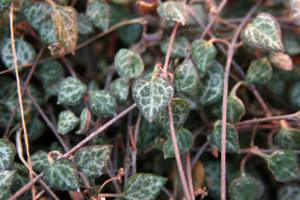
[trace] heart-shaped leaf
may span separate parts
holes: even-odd
[[[141,24],[137,23],[133,24],[131,24],[121,27],[118,30],[117,28],[117,33],[120,40],[125,46],[129,47],[134,44],[138,42],[140,39],[142,35],[143,27]],[[123,20],[124,18],[120,19]]]
[[[74,164],[69,160],[65,158],[61,158],[52,163],[50,167],[44,172],[43,176],[43,180],[51,187],[60,190],[65,191],[69,190],[73,191],[77,190],[79,185],[78,182],[78,173],[76,168]]]
[[[230,199],[233,200],[253,200],[260,199],[261,195],[262,196],[264,189],[264,185],[259,181],[253,178],[245,176],[241,176],[243,177],[234,180],[231,184],[229,188]]]
[[[12,168],[13,170],[17,170],[16,171],[15,175],[13,179],[13,183],[10,188],[11,193],[13,194],[16,192],[28,183],[30,180],[29,174],[27,169],[24,165],[14,162]],[[19,198],[24,198],[30,194],[31,190],[29,189]]]
[[[50,61],[47,61],[42,64],[38,66],[38,73],[42,80],[45,85],[49,85],[57,82],[61,80],[64,76],[63,68],[61,64],[58,62],[54,60]]]
[[[293,68],[293,62],[291,57],[287,54],[280,52],[270,52],[269,56],[269,60],[273,66],[279,69],[281,69],[287,71],[291,71]]]
[[[116,65],[114,65],[119,75],[125,78],[132,79],[130,78],[135,78],[141,75],[144,70],[144,64],[139,54],[137,54],[127,49],[120,49],[116,55],[115,57],[114,64]]]
[[[167,179],[163,177],[151,174],[137,174],[130,176],[125,186],[125,190],[124,195],[125,198],[131,200],[152,200],[156,199],[162,188],[167,181]]]
[[[124,78],[118,78],[112,82],[110,86],[110,89],[118,100],[121,101],[125,101],[127,99],[129,92],[129,80],[128,80]]]
[[[4,139],[0,139],[0,170],[6,170],[10,169],[11,166],[13,162],[14,158],[16,154],[16,149],[13,143],[9,142],[9,141]]]
[[[289,1],[290,5],[292,19],[295,24],[300,25],[300,4],[299,0],[291,0]]]
[[[293,129],[286,126],[285,123],[282,122],[281,124],[281,128],[280,132],[276,135],[275,139],[275,143],[282,149],[287,149],[300,150],[300,130],[296,129]]]
[[[25,41],[21,39],[17,38],[15,38],[15,44],[17,61],[18,65],[28,64],[29,63],[33,62],[36,56],[36,54],[35,50],[32,45]],[[14,63],[14,59],[12,47],[12,43],[10,38],[6,38],[1,41],[1,57],[2,61],[7,68],[11,68],[15,67]],[[21,70],[22,68],[18,69]]]
[[[180,128],[176,133],[176,138],[178,146],[179,153],[182,154],[191,148],[193,144],[193,136],[190,132],[190,131],[184,128]],[[164,143],[163,148],[164,157],[165,159],[167,158],[174,157],[175,155],[174,151],[173,144],[171,137],[168,137],[167,141]]]
[[[109,91],[104,90],[101,90],[97,91],[90,91],[89,94],[89,106],[91,111],[97,115],[103,117],[110,117],[115,115],[116,113],[117,104],[116,100]]]
[[[196,92],[200,84],[199,78],[200,79],[196,69],[193,64],[191,60],[189,60],[189,61],[183,64],[179,65],[176,69],[175,74],[175,78],[174,85],[177,91],[189,94],[192,94]]]
[[[274,176],[277,181],[282,182],[289,182],[298,179],[299,177],[298,161],[297,156],[293,151],[288,150],[286,151],[280,151],[274,152],[268,160],[267,159],[269,169],[270,169]]]
[[[292,85],[288,92],[288,94],[289,100],[292,106],[296,109],[300,109],[300,83],[296,83]]]
[[[91,115],[90,111],[86,108],[84,108],[81,113],[80,118],[80,126],[78,131],[76,131],[76,134],[83,134],[87,132],[90,126],[91,119]]]
[[[161,4],[158,6],[157,11],[160,16],[161,17],[167,20],[170,20],[178,22],[184,25],[188,19],[189,15],[189,13],[188,8],[184,2],[169,1],[161,3]]]
[[[33,154],[32,154],[30,158],[31,158],[32,167],[34,171],[41,172],[45,170],[49,165],[50,164],[48,158],[48,154],[47,152],[43,150],[40,150],[38,151]]]
[[[280,188],[277,194],[277,199],[280,200],[299,200],[300,198],[300,186],[297,184],[287,184],[281,187]]]
[[[263,49],[267,49],[275,51],[284,51],[284,48],[281,39],[281,32],[280,27],[277,21],[274,17],[267,13],[260,13],[254,20],[252,23],[248,24],[246,28],[242,31],[241,36],[242,40],[246,43],[253,46],[256,46]]]
[[[189,105],[190,110],[197,110],[201,107],[198,100],[198,94],[199,88],[196,94],[189,95],[184,93],[176,93],[174,96],[174,98],[179,98],[187,101]]]
[[[53,10],[50,4],[45,2],[34,2],[34,3],[24,8],[23,13],[26,19],[32,27],[36,29],[37,30],[39,30],[41,25],[46,19],[50,18],[53,11]]]
[[[192,44],[192,55],[197,69],[199,74],[201,77],[204,76],[210,67],[213,61],[216,56],[217,51],[212,43],[205,40],[194,40]]]
[[[39,118],[35,117],[26,125],[27,127],[28,140],[31,142],[34,141],[38,140],[44,133],[46,129],[46,127],[45,125]]]
[[[42,41],[47,44],[51,44],[56,42],[55,31],[54,26],[51,19],[46,19],[40,26],[39,30],[39,34]]]
[[[222,98],[223,92],[224,74],[224,70],[222,66],[216,61],[213,61],[212,65],[205,76],[201,79],[200,78],[201,84],[198,94],[199,102],[202,106],[203,106],[211,104],[216,102]]]
[[[178,129],[183,126],[189,115],[189,111],[190,111],[188,102],[182,99],[179,99],[173,98],[170,104],[172,113],[174,129],[176,133]],[[168,133],[170,133],[170,126],[169,121],[168,110],[166,109],[158,115],[154,121],[157,126],[158,126]]]
[[[252,61],[247,71],[246,82],[250,84],[263,84],[268,82],[271,78],[273,73],[271,72],[273,71],[270,63],[267,58],[260,58],[262,59],[254,60]]]
[[[77,42],[78,36],[77,16],[77,12],[73,7],[65,6],[59,6],[54,3],[52,3],[53,10],[52,15],[52,22],[54,26],[55,32],[55,37],[57,42],[61,44],[63,48],[67,51],[69,51],[75,54],[75,50]]]
[[[110,7],[108,3],[105,2],[107,1],[101,0],[89,0],[87,4],[87,6],[86,15],[88,16],[95,26],[105,31],[108,28],[110,19]]]
[[[151,122],[155,119],[158,114],[164,110],[171,101],[174,93],[174,89],[173,86],[169,80],[158,77],[155,78],[149,81],[141,79],[137,79],[134,83],[132,87],[132,92],[133,98],[136,103],[138,108],[143,115],[147,121]]]
[[[139,131],[138,139],[137,143],[137,147],[139,151],[143,151],[152,146],[155,142],[156,137],[159,135],[160,129],[154,123],[150,123],[144,119],[142,119],[142,120]]]
[[[85,35],[89,34],[93,32],[93,25],[91,21],[89,20],[88,16],[83,13],[80,13],[78,16],[77,20],[78,28],[78,33],[84,35]]]
[[[83,172],[86,177],[89,178],[95,179],[101,176],[103,172],[104,171],[111,153],[112,146],[110,145],[102,145],[104,146],[99,145],[95,145],[93,146],[83,147],[78,150],[75,154],[75,163],[78,169]]]
[[[171,52],[171,58],[185,58],[189,56],[190,50],[190,45],[188,39],[184,37],[176,37],[173,44]],[[161,43],[160,47],[161,51],[165,54],[167,54],[168,49],[169,45],[170,39],[168,38]]]
[[[76,117],[74,113],[70,111],[66,110],[59,113],[58,119],[57,132],[63,135],[67,133],[73,129],[79,124],[80,120],[78,117]]]
[[[0,199],[2,200],[9,199],[10,195],[10,188],[12,184],[13,179],[15,175],[15,169],[14,171],[12,170],[4,171],[6,170],[0,170]]]
[[[61,82],[60,87],[58,98],[58,102],[56,103],[60,104],[75,105],[80,103],[81,99],[85,96],[87,89],[87,87],[83,82],[76,78],[72,77],[67,77]]]
[[[239,152],[239,147],[238,134],[236,130],[231,124],[227,123],[226,124],[226,151],[233,152]],[[219,149],[221,149],[222,145],[221,144],[222,128],[222,124],[218,120],[214,125],[214,129],[210,137],[210,140],[211,144]]]

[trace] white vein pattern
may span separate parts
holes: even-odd
[[[160,16],[168,20],[172,20],[183,24],[184,25],[187,20],[189,16],[188,10],[186,5],[184,4],[186,3],[181,2],[167,1],[169,2],[165,2],[160,5],[157,10]]]

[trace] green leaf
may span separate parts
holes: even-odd
[[[103,30],[104,31],[108,29],[110,18],[110,7],[108,3],[105,2],[107,1],[101,0],[89,0],[87,4],[87,6],[86,15],[88,16],[95,26]]]
[[[46,128],[45,124],[37,117],[35,117],[26,125],[27,127],[28,140],[31,142],[38,140],[44,133]]]
[[[292,106],[296,109],[300,109],[300,83],[295,83],[297,84],[293,84],[291,88],[289,89],[288,93],[289,101],[290,101]]]
[[[9,93],[12,89],[15,84],[15,80],[12,79],[2,75],[0,81],[0,99],[3,100],[9,95]]]
[[[201,77],[204,76],[209,69],[213,61],[216,56],[217,52],[213,44],[210,42],[203,40],[194,40],[192,44],[192,55],[197,69],[199,74]]]
[[[252,178],[244,176],[242,177],[234,180],[231,184],[229,188],[230,199],[233,200],[253,200],[260,199],[261,195],[262,196],[264,189],[264,185],[259,181],[253,178]]]
[[[112,147],[111,145],[95,145],[93,146],[83,147],[78,150],[75,154],[75,163],[78,169],[83,172],[86,177],[89,178],[95,179],[101,176],[106,167],[107,163],[110,158]]]
[[[117,29],[117,33],[120,40],[125,46],[129,47],[135,43],[137,43],[140,39],[142,34],[143,28],[143,27],[141,24],[137,23],[133,24],[131,24],[121,27]],[[120,20],[124,20],[123,18]]]
[[[258,47],[264,49],[276,51],[284,51],[284,48],[281,39],[281,32],[280,27],[276,19],[271,15],[267,13],[260,13],[254,20],[252,23],[248,24],[241,34],[241,37],[244,42],[250,45]]]
[[[75,50],[77,42],[78,36],[77,16],[77,12],[73,7],[65,6],[61,6],[55,5],[53,2],[52,6],[54,10],[52,13],[52,22],[54,26],[55,32],[55,37],[57,42],[61,44],[63,48],[67,51],[69,51],[75,54]]]
[[[199,105],[198,98],[199,100],[198,95],[199,95],[198,92],[196,94],[190,95],[182,93],[176,93],[174,96],[174,98],[179,98],[187,101],[189,105],[190,110],[198,110],[200,107],[200,103]]]
[[[167,181],[167,179],[163,177],[151,174],[142,174],[141,173],[130,176],[125,186],[125,188],[124,197],[129,200],[155,200],[164,185]]]
[[[12,1],[13,0],[0,0],[0,14],[1,14],[8,9]]]
[[[42,41],[43,42],[47,44],[51,44],[56,42],[55,31],[54,26],[51,19],[48,19],[44,21],[41,25],[39,29],[39,34]]]
[[[160,129],[153,123],[150,123],[146,120],[144,119],[143,118],[140,126],[138,138],[137,145],[138,150],[142,152],[144,151],[153,145],[155,142],[156,137],[158,137]]]
[[[12,184],[12,181],[15,175],[15,173],[16,171],[9,170],[9,171],[0,170],[0,199],[3,200],[9,199],[10,195],[10,188]]]
[[[41,172],[45,170],[49,165],[50,164],[48,158],[48,154],[47,152],[43,150],[40,150],[31,155],[31,159],[32,167],[34,171]]]
[[[177,99],[173,98],[170,104],[171,106],[173,121],[175,131],[176,133],[178,129],[183,126],[189,115],[189,111],[190,111],[188,102],[185,100],[181,99]],[[170,128],[169,121],[168,110],[166,109],[158,115],[154,121],[156,125],[163,129],[165,132],[170,133]]]
[[[58,62],[54,60],[50,61],[47,61],[38,66],[38,73],[42,80],[45,85],[49,85],[57,82],[61,80],[62,77],[64,77],[64,74],[62,65]]]
[[[200,78],[201,84],[198,94],[199,102],[202,106],[203,106],[211,104],[216,102],[222,98],[223,94],[224,71],[223,67],[217,62],[217,61],[213,61],[212,65],[205,76],[201,79]]]
[[[279,69],[281,69],[287,71],[291,71],[293,68],[293,62],[291,57],[287,54],[280,52],[270,52],[269,56],[269,60],[273,66]]]
[[[252,61],[247,71],[246,82],[249,84],[264,84],[268,82],[272,77],[272,68],[270,63],[267,58],[260,58],[262,59],[254,60]]]
[[[175,75],[174,85],[177,91],[189,94],[192,94],[196,92],[198,88],[200,83],[200,79],[196,69],[193,64],[191,60],[189,60],[189,61],[185,63],[180,65],[176,68]]]
[[[158,114],[164,110],[171,101],[174,93],[174,89],[173,86],[170,81],[159,77],[157,77],[149,81],[141,79],[136,80],[133,85],[132,88],[132,92],[133,98],[136,103],[138,108],[143,115],[146,120],[150,122],[151,122],[155,119]]]
[[[61,82],[58,97],[58,102],[56,103],[60,104],[75,105],[79,104],[81,100],[85,95],[87,91],[87,87],[83,82],[76,78],[72,77],[67,77]]]
[[[117,106],[116,100],[109,91],[104,90],[100,90],[98,91],[90,91],[89,94],[89,106],[91,111],[97,115],[103,117],[110,117],[115,115]]]
[[[117,78],[111,83],[110,88],[110,89],[115,96],[119,101],[125,101],[127,99],[129,92],[129,80],[128,80],[124,78]]]
[[[83,13],[80,13],[78,16],[77,20],[78,28],[78,33],[84,35],[85,35],[89,34],[93,32],[93,25],[91,21],[89,20],[88,16]]]
[[[292,56],[296,55],[300,53],[300,42],[299,35],[291,31],[288,31],[283,33],[283,42],[284,48],[286,53]]]
[[[6,170],[10,169],[11,165],[12,165],[14,158],[16,154],[16,149],[14,145],[14,144],[9,141],[4,139],[0,139],[0,170]]]
[[[287,149],[300,150],[300,130],[296,129],[293,129],[286,126],[285,125],[284,123],[281,123],[281,128],[280,132],[276,135],[275,139],[275,143],[282,149]]]
[[[94,79],[93,79],[89,82],[88,87],[88,91],[93,91],[100,90],[100,89],[96,80]]]
[[[64,111],[60,112],[58,119],[58,123],[57,128],[58,133],[62,134],[63,135],[67,133],[73,129],[79,124],[80,120],[81,119],[77,118],[73,112],[66,110],[68,111]]]
[[[24,7],[23,13],[26,19],[32,27],[36,29],[37,30],[39,30],[41,25],[45,22],[44,21],[50,18],[53,11],[53,10],[50,4],[45,2],[35,2],[25,8]]]
[[[299,177],[298,161],[297,156],[293,151],[288,150],[286,151],[278,151],[271,155],[271,157],[267,160],[269,169],[270,169],[273,174],[275,178],[278,182],[289,182],[298,179]]]
[[[31,63],[33,62],[36,56],[36,54],[35,50],[32,45],[25,41],[21,39],[17,38],[15,38],[15,44],[16,50],[17,62],[18,66],[26,64]],[[14,62],[14,60],[12,48],[12,43],[10,38],[6,38],[2,40],[1,51],[1,57],[2,61],[6,67],[10,69],[11,68],[15,67]],[[22,68],[18,69],[21,70],[21,69]]]
[[[300,4],[298,0],[290,0],[290,6],[292,19],[295,24],[300,25]]]
[[[161,3],[157,9],[158,14],[164,19],[169,20],[175,21],[180,23],[184,25],[188,19],[189,15],[189,12],[187,7],[185,3],[184,2],[168,1],[166,2]]]
[[[130,78],[135,78],[141,75],[144,70],[144,65],[142,60],[139,54],[137,54],[127,49],[120,49],[116,55],[115,57],[114,64],[116,65],[114,65],[119,75],[125,78],[132,79]]]
[[[90,111],[86,108],[84,108],[81,113],[80,118],[80,126],[78,131],[76,131],[76,134],[83,134],[87,132],[90,126],[91,119],[91,115]]]
[[[280,200],[299,200],[300,198],[300,186],[295,184],[287,184],[289,185],[285,185],[281,187],[280,188],[277,194],[277,199]]]
[[[182,154],[191,148],[193,144],[193,136],[188,129],[182,128],[180,128],[176,133],[176,138],[178,146],[179,152],[181,154]],[[170,135],[164,144],[163,143],[163,148],[164,158],[170,158],[175,156],[173,145],[173,143],[171,138]]]
[[[29,174],[27,169],[24,165],[14,162],[12,168],[13,170],[17,170],[16,171],[15,175],[13,179],[13,183],[10,188],[11,193],[13,194],[15,193],[28,183],[30,180]],[[19,198],[24,198],[30,194],[31,190],[29,189]]]
[[[226,124],[226,151],[233,152],[239,152],[239,147],[238,134],[236,130],[231,124],[227,123]],[[222,131],[222,125],[219,120],[214,125],[214,129],[212,133],[211,132],[210,140],[211,144],[219,149],[221,149],[222,145],[221,143]]]
[[[185,58],[189,56],[190,50],[190,45],[188,39],[184,37],[176,37],[173,44],[171,52],[171,58]],[[165,54],[167,54],[168,49],[169,45],[170,39],[168,38],[161,43],[160,47],[161,51]]]
[[[60,158],[62,159],[57,160],[44,172],[43,176],[43,180],[51,187],[56,189],[65,191],[69,190],[73,191],[77,190],[79,186],[78,183],[78,177],[77,170],[74,164],[69,160],[65,158]]]

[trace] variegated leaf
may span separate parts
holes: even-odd
[[[193,136],[190,132],[190,131],[184,128],[180,128],[176,133],[176,138],[178,146],[179,153],[182,154],[191,148],[193,144]],[[164,158],[166,159],[167,158],[173,157],[175,156],[173,144],[171,137],[169,136],[167,140],[163,145]]]
[[[247,71],[246,82],[250,84],[263,84],[269,82],[272,77],[273,71],[270,63],[267,58],[260,58],[262,59],[254,60],[252,61]]]
[[[31,155],[31,161],[33,170],[37,172],[41,172],[45,170],[49,165],[50,164],[48,158],[48,154],[47,152],[43,150],[40,150]]]
[[[184,25],[188,19],[189,15],[189,13],[188,8],[184,2],[169,1],[161,3],[157,9],[157,11],[161,17],[167,20],[172,20],[180,23]]]
[[[77,20],[78,28],[78,33],[84,35],[89,34],[93,32],[93,25],[91,21],[89,20],[88,16],[83,13],[80,13],[78,16]]]
[[[59,104],[76,105],[80,103],[81,99],[85,96],[87,89],[87,87],[83,82],[76,78],[72,77],[68,77],[62,81],[60,85],[60,88],[58,97],[58,101],[57,103]]]
[[[57,132],[63,135],[67,133],[73,129],[79,124],[80,120],[78,117],[76,117],[74,113],[70,111],[66,110],[68,111],[64,111],[60,112],[58,119]]]
[[[125,101],[127,99],[129,92],[129,80],[128,80],[124,78],[118,78],[112,82],[110,86],[110,89],[118,100],[121,101]]]
[[[80,118],[80,126],[78,131],[76,131],[76,134],[83,134],[87,132],[89,128],[91,121],[91,115],[90,111],[86,108],[84,108],[81,113]]]
[[[60,190],[65,191],[69,190],[73,191],[77,190],[79,185],[78,180],[78,173],[76,168],[74,164],[69,160],[65,158],[61,158],[52,163],[50,167],[44,172],[43,177],[44,181],[51,187]]]
[[[260,13],[254,20],[252,23],[248,24],[248,26],[243,31],[241,34],[241,37],[244,42],[250,45],[259,47],[259,48],[272,50],[275,51],[284,51],[284,48],[281,39],[281,30],[279,25],[276,19],[271,15],[267,13]]]
[[[135,78],[141,75],[144,70],[144,64],[139,54],[137,54],[127,49],[120,49],[116,55],[115,57],[114,64],[115,67],[119,75],[125,78],[132,79],[130,78]]]
[[[36,56],[36,54],[35,50],[32,45],[25,41],[21,39],[17,38],[15,38],[15,44],[17,61],[18,65],[28,64],[29,63],[33,62]],[[12,47],[12,43],[10,38],[6,38],[2,40],[1,51],[1,57],[2,61],[7,68],[11,68],[15,67],[14,63],[14,59]],[[21,69],[22,68],[18,69],[21,70]]]
[[[46,129],[44,122],[42,122],[38,117],[34,117],[27,125],[26,124],[27,128],[28,139],[30,142],[38,140],[44,133]]]
[[[289,1],[290,5],[292,19],[295,24],[300,25],[300,1],[298,0],[291,0]]]
[[[210,67],[215,57],[217,52],[213,44],[207,41],[203,40],[194,40],[192,44],[192,55],[197,69],[199,74],[201,77],[204,76]]]
[[[133,98],[136,103],[138,108],[143,115],[147,121],[151,122],[155,119],[158,114],[164,110],[171,101],[174,93],[174,89],[173,86],[170,81],[167,80],[159,77],[158,77],[149,81],[141,79],[136,80],[133,85],[132,88],[132,92]]]
[[[190,111],[188,102],[182,99],[178,99],[174,98],[170,103],[172,112],[173,122],[173,123],[175,131],[176,133],[178,129],[184,125],[185,121],[186,121]],[[168,110],[166,109],[158,115],[154,121],[155,123],[156,124],[165,131],[169,133],[170,133],[170,126],[169,121]]]
[[[13,179],[15,175],[16,171],[10,170],[0,170],[0,199],[3,200],[9,199],[10,195],[10,188],[12,184]]]
[[[185,58],[189,56],[190,50],[190,45],[188,39],[184,37],[176,37],[173,44],[171,52],[171,57],[174,58]],[[168,38],[161,43],[160,47],[161,51],[165,54],[167,54],[168,46],[169,48],[169,43],[170,39]]]
[[[0,139],[0,170],[6,170],[10,169],[11,165],[12,165],[14,158],[16,154],[16,149],[14,145],[14,144],[9,141],[4,139]]]
[[[237,152],[239,152],[239,147],[238,134],[236,130],[231,124],[227,123],[226,124],[226,151]],[[222,145],[221,144],[222,126],[222,124],[218,120],[214,125],[214,129],[210,137],[210,140],[211,144],[219,149],[221,149]]]
[[[141,125],[139,131],[138,139],[137,144],[138,151],[142,151],[141,152],[147,149],[152,146],[155,142],[156,137],[158,136],[160,131],[159,127],[156,126],[155,123],[149,123],[147,120],[143,119],[142,120]]]
[[[224,74],[224,70],[222,66],[216,61],[213,61],[212,65],[205,76],[201,79],[200,78],[201,84],[198,94],[199,102],[202,106],[203,106],[211,104],[216,102],[221,99],[223,94]]]
[[[280,132],[276,135],[275,139],[275,143],[282,149],[287,149],[300,150],[300,130],[296,129],[290,128],[283,122],[281,122],[281,128]]]
[[[14,162],[12,168],[12,170],[15,170],[15,175],[13,179],[13,183],[10,188],[11,193],[13,194],[20,190],[23,187],[30,181],[29,173],[27,168],[23,165],[16,162]],[[24,198],[30,195],[31,191],[31,189],[29,189],[23,193],[20,197],[20,198]]]
[[[95,179],[101,176],[106,167],[107,163],[110,158],[112,147],[111,145],[92,145],[94,146],[83,147],[78,150],[75,154],[75,163],[78,169],[83,172],[86,177],[88,178]]]
[[[176,68],[175,75],[174,85],[177,91],[189,94],[192,94],[196,92],[200,84],[200,79],[196,69],[193,64],[191,60],[189,60],[189,61],[185,63],[180,65]]]
[[[45,85],[49,85],[55,83],[59,81],[64,77],[64,73],[62,65],[58,62],[54,60],[50,61],[47,61],[38,66],[38,74],[41,78],[43,82]]]
[[[56,42],[55,31],[54,26],[51,19],[46,19],[40,26],[39,30],[39,34],[42,41],[47,44],[51,44]]]
[[[300,199],[300,188],[299,184],[295,183],[297,184],[286,184],[280,187],[279,191],[277,193],[277,199],[280,200],[296,200]]]
[[[108,3],[105,2],[107,1],[101,0],[89,0],[87,4],[87,6],[86,15],[88,16],[95,26],[103,30],[104,31],[108,29],[110,18],[110,7]]]
[[[89,94],[89,106],[91,111],[97,115],[103,117],[110,117],[115,115],[116,113],[117,104],[116,100],[110,92],[105,90],[100,90],[96,91],[90,91]]]

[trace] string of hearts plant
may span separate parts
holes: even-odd
[[[287,199],[296,200],[300,198],[299,174],[300,134],[300,86],[299,57],[300,53],[299,26],[300,0],[195,1],[187,1],[73,0],[0,0],[0,41],[1,45],[0,82],[0,130],[3,134],[0,140],[0,199],[104,199],[108,198],[136,200],[155,199],[219,199],[226,200]]]

